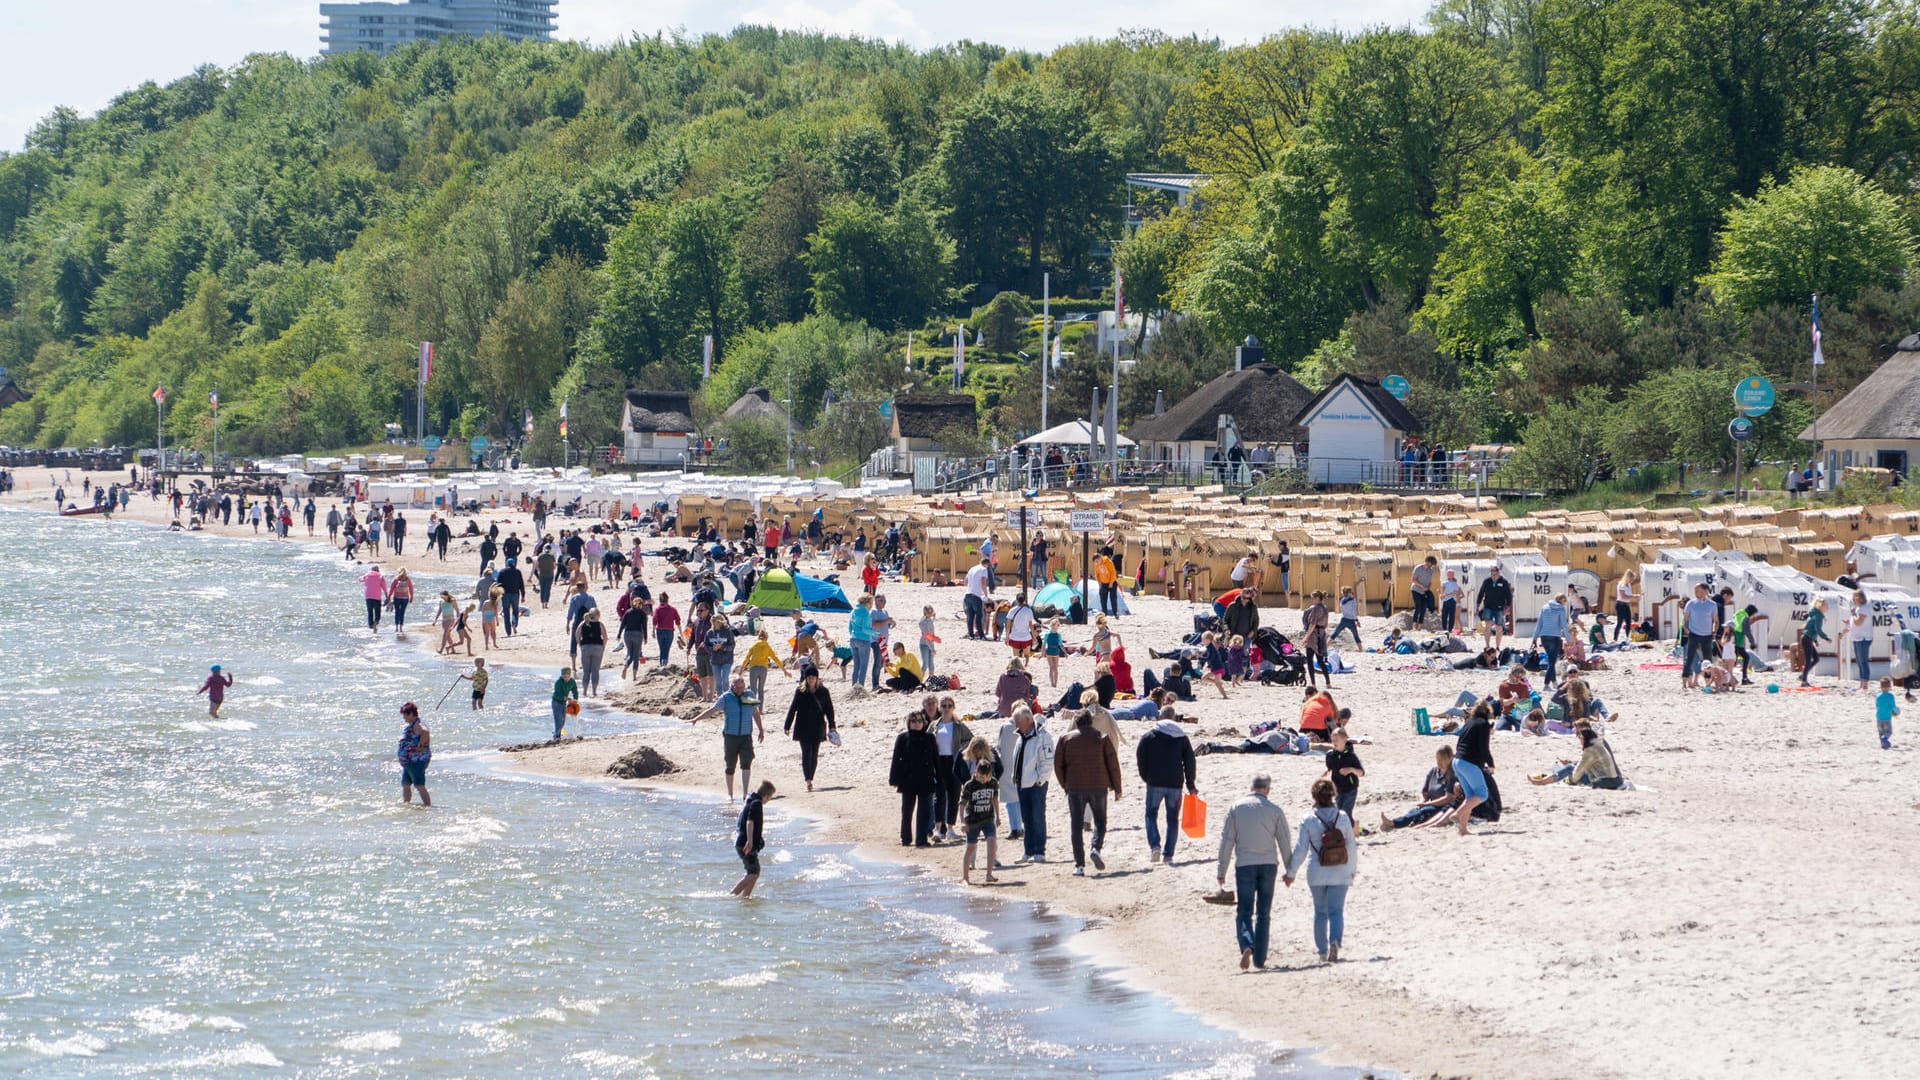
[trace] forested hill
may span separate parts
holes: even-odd
[[[718,411],[746,386],[793,376],[798,419],[812,424],[824,397],[876,400],[900,385],[907,332],[918,331],[915,379],[942,382],[952,326],[1013,323],[974,347],[987,425],[1006,432],[1034,421],[1033,341],[1008,291],[1100,298],[1120,260],[1130,308],[1176,313],[1123,393],[1129,407],[1181,393],[1225,364],[1223,344],[1253,333],[1310,384],[1340,370],[1406,375],[1435,435],[1454,445],[1524,433],[1547,471],[1592,452],[1705,460],[1723,452],[1727,386],[1747,371],[1805,377],[1810,293],[1821,294],[1828,385],[1840,390],[1872,368],[1878,346],[1920,328],[1920,287],[1909,286],[1920,117],[1920,36],[1912,6],[1831,0],[1448,0],[1419,28],[1345,36],[1283,30],[1247,48],[1145,34],[1031,54],[971,43],[925,51],[744,26],[725,38],[642,38],[606,48],[471,41],[303,62],[276,55],[131,90],[94,118],[56,112],[0,163],[0,363],[34,398],[0,412],[0,444],[53,446],[150,440],[155,384],[169,387],[171,437],[204,444],[208,392],[220,389],[223,449],[261,453],[360,443],[411,414],[416,342],[437,342],[429,427],[450,434],[516,432],[529,412],[542,440],[563,397],[578,440],[611,438],[620,386],[698,386],[701,338],[712,334],[722,358],[706,400]],[[1123,244],[1128,171],[1211,173],[1197,211],[1154,205]],[[1761,427],[1778,448],[1808,409],[1802,393]],[[1093,376],[1084,361],[1062,375],[1069,401]]]

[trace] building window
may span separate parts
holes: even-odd
[[[634,432],[632,436],[636,449],[653,449],[655,445],[655,434],[651,432]]]

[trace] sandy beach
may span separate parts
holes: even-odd
[[[1524,778],[1578,752],[1573,739],[1497,734],[1493,745],[1507,816],[1466,839],[1440,829],[1363,837],[1339,965],[1314,959],[1309,900],[1301,884],[1276,896],[1271,969],[1240,974],[1230,909],[1201,902],[1214,885],[1217,830],[1182,845],[1173,866],[1149,865],[1132,744],[1150,725],[1123,722],[1126,793],[1111,809],[1106,871],[1072,878],[1063,794],[1051,790],[1049,863],[1002,870],[998,896],[1078,913],[1092,921],[1082,945],[1182,1007],[1255,1038],[1321,1051],[1323,1059],[1423,1076],[1522,1077],[1807,1075],[1840,1077],[1902,1075],[1920,1058],[1920,1030],[1906,1022],[1920,979],[1920,874],[1903,855],[1920,842],[1913,706],[1895,725],[1894,750],[1877,749],[1870,696],[1836,689],[1770,696],[1761,684],[1734,695],[1682,693],[1677,670],[1641,670],[1653,649],[1617,653],[1589,681],[1616,714],[1608,736],[1634,792],[1529,786]],[[885,782],[892,742],[917,695],[856,696],[829,674],[845,746],[824,751],[817,792],[804,791],[796,746],[778,733],[793,683],[771,676],[768,733],[754,772],[781,787],[771,809],[815,818],[825,839],[857,843],[863,855],[911,863],[960,889],[958,846],[919,851],[897,845],[898,798]],[[1440,739],[1412,734],[1410,708],[1444,709],[1460,691],[1491,692],[1497,675],[1400,670],[1409,658],[1347,652],[1358,671],[1334,679],[1367,770],[1355,816],[1364,827],[1413,804]],[[603,776],[609,763],[640,744],[654,747],[683,770],[656,782],[725,799],[717,720],[639,735],[577,741],[514,755],[523,769],[559,775]],[[945,637],[934,669],[962,674],[961,711],[992,711],[992,687],[1009,654],[1004,644],[962,641],[961,590],[894,581],[881,589],[903,623],[932,603]],[[1274,775],[1274,797],[1297,825],[1320,757],[1213,755],[1198,764],[1212,827],[1257,770]],[[1224,700],[1208,686],[1183,708],[1194,740],[1238,741],[1257,720],[1295,721],[1300,690],[1244,686]],[[1190,604],[1146,595],[1115,624],[1138,673],[1192,625]],[[534,603],[520,634],[487,653],[490,663],[556,669],[566,661],[561,606]],[[447,562],[425,553],[425,510],[409,511],[409,555],[378,555],[379,566],[473,580],[478,556],[457,537]],[[3,501],[53,511],[46,470],[19,470],[20,488]],[[139,496],[117,521],[79,520],[75,529],[170,519],[168,504]],[[360,626],[359,590],[344,576],[336,604],[316,603],[316,616]],[[430,590],[422,589],[410,621],[431,656]],[[782,880],[777,866],[760,883],[768,903],[806,884]],[[481,516],[521,535],[532,533],[527,515],[506,511]],[[1089,657],[1063,660],[1060,683],[1092,679]],[[1299,612],[1263,608],[1263,622],[1294,634]],[[547,735],[544,706],[527,731],[528,742]],[[209,534],[253,537],[252,526],[214,527]],[[1386,624],[1369,617],[1362,632],[1375,644]],[[657,590],[662,566],[649,560],[646,577]],[[625,685],[610,673],[603,678],[617,700]],[[1068,628],[1067,641],[1085,644],[1087,628]],[[683,612],[686,586],[668,586]],[[839,636],[845,618],[821,618]],[[614,593],[595,590],[609,612]]]

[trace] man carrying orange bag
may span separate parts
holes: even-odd
[[[1136,760],[1139,775],[1145,787],[1145,822],[1151,862],[1172,864],[1182,819],[1182,793],[1197,794],[1195,754],[1189,737],[1175,719],[1163,718],[1137,743]],[[1165,824],[1164,844],[1159,819],[1163,813]]]

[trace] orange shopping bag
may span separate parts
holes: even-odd
[[[1193,839],[1204,839],[1206,832],[1206,802],[1195,794],[1188,793],[1183,798],[1181,816],[1181,829],[1186,836]]]

